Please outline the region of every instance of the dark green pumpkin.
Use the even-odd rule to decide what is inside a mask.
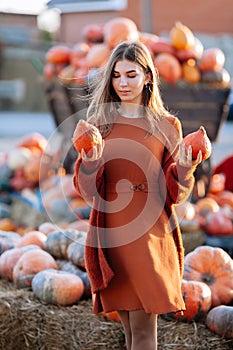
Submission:
[[[85,232],[82,240],[82,238],[77,241],[71,243],[68,248],[67,253],[68,260],[69,260],[75,265],[82,268],[85,268],[84,254],[85,246],[86,233]]]
[[[220,305],[220,306],[215,307],[209,311],[206,320],[207,327],[214,332],[219,335],[229,339],[233,339],[233,306],[224,305]]]
[[[47,238],[43,245],[44,249],[57,259],[67,259],[67,252],[68,246],[72,243],[76,241],[81,237],[82,237],[82,232],[72,229],[65,229],[63,230],[55,231],[48,234]]]
[[[4,231],[0,230],[0,254],[1,254],[5,251],[14,248],[19,241],[21,240],[21,236],[17,233],[12,231]]]

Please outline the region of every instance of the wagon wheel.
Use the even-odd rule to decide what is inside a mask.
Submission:
[[[197,200],[206,196],[209,190],[210,183],[211,177],[211,160],[209,157],[208,159],[201,162],[198,166],[194,174],[195,180],[191,201],[195,203]]]

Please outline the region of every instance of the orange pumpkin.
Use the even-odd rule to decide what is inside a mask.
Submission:
[[[120,324],[121,320],[120,317],[117,311],[114,311],[110,312],[102,312],[101,314],[109,320],[116,322],[119,322]]]
[[[199,60],[202,56],[204,50],[204,46],[203,45],[199,39],[195,37],[195,39],[194,46],[188,49],[179,49],[175,50],[175,56],[182,62],[186,61],[190,59]]]
[[[231,219],[224,214],[224,212],[219,210],[218,212],[209,212],[206,217],[206,221],[204,225],[204,228],[206,232],[210,235],[215,236],[232,236],[233,234],[233,225]]]
[[[152,42],[150,46],[152,51],[154,55],[156,55],[160,53],[168,53],[172,55],[176,54],[175,53],[175,50],[173,46],[172,45],[171,41],[165,38],[160,37],[157,41]]]
[[[176,49],[189,49],[194,47],[195,43],[195,38],[193,32],[185,25],[180,22],[176,22],[174,26],[171,28],[170,33],[170,38],[173,45]]]
[[[16,232],[21,236],[22,236],[28,232],[33,231],[34,229],[34,227],[24,226],[25,225],[20,225],[19,227],[18,225]]]
[[[201,58],[199,62],[199,66],[202,72],[203,71],[220,71],[223,67],[225,63],[225,55],[223,51],[219,48],[207,48],[209,49],[205,49]]]
[[[50,176],[51,170],[51,157],[45,154],[40,154],[39,156],[35,156],[31,158],[31,161],[26,164],[24,168],[24,175],[27,181],[36,185],[41,181],[45,180],[46,179]]]
[[[183,219],[191,220],[195,218],[196,212],[196,210],[194,204],[187,201],[186,201],[181,204],[175,206],[175,211],[177,215],[178,218],[182,220]]]
[[[18,233],[10,231],[0,231],[0,254],[1,254],[5,251],[9,249],[15,248],[16,244],[21,240],[21,236]]]
[[[174,314],[173,317],[179,321],[186,322],[197,321],[205,317],[211,307],[212,301],[211,289],[206,283],[198,281],[188,281],[183,279],[181,287],[183,299],[184,299],[186,309],[183,313],[183,315],[178,314]]]
[[[190,83],[196,83],[200,82],[201,78],[201,73],[197,64],[196,65],[196,61],[193,59],[189,59],[183,63],[182,66],[182,75],[184,80]]]
[[[70,56],[70,61],[71,65],[75,67],[75,68],[79,68],[80,66],[80,62],[82,62],[83,58],[85,58],[90,48],[90,47],[87,43],[83,42],[82,42],[75,44],[71,51]]]
[[[154,62],[155,68],[157,69],[159,76],[169,83],[174,84],[182,77],[182,71],[181,66],[177,58],[173,55],[169,53],[160,53],[155,57]]]
[[[187,151],[190,145],[192,146],[192,155],[193,159],[196,159],[199,151],[203,152],[202,153],[202,160],[205,160],[209,158],[211,154],[212,150],[212,146],[205,129],[202,125],[198,130],[185,136],[183,140],[186,146]]]
[[[84,286],[84,290],[83,297],[88,298],[91,296],[91,288],[89,276],[85,270],[80,268],[76,266],[70,261],[68,261],[64,259],[57,259],[56,261],[60,270],[65,271],[72,274],[76,275],[82,279]]]
[[[17,227],[16,223],[11,219],[9,218],[3,218],[1,219],[0,220],[0,230],[3,231],[15,231]]]
[[[88,52],[86,58],[87,64],[89,68],[98,68],[102,66],[107,62],[109,58],[111,53],[111,49],[109,48],[107,44],[103,43],[99,44],[96,44],[91,47]]]
[[[145,32],[139,32],[139,41],[143,43],[143,44],[147,46],[148,49],[152,52],[153,52],[153,50],[152,48],[154,43],[156,43],[159,39],[159,38],[156,34]]]
[[[20,139],[17,143],[17,146],[20,147],[25,147],[33,151],[37,149],[39,153],[43,152],[46,148],[48,143],[48,140],[41,134],[37,132],[34,132],[27,134]]]
[[[43,244],[47,238],[47,236],[43,233],[39,231],[34,230],[34,231],[27,232],[25,235],[23,235],[21,239],[16,245],[17,248],[22,247],[29,245],[36,245],[40,247],[41,248],[43,248]]]
[[[228,206],[233,209],[233,192],[232,192],[228,190],[225,190],[221,192],[217,195],[216,196],[216,200],[220,207],[221,206]]]
[[[54,269],[58,269],[57,263],[53,257],[47,252],[41,249],[34,249],[25,252],[19,259],[15,265],[13,271],[13,281],[17,288],[26,288],[31,287],[31,283],[34,276],[39,272],[50,268]]]
[[[69,203],[69,207],[73,210],[80,208],[85,208],[87,205],[87,203],[80,197],[72,199],[71,199]]]
[[[137,27],[134,21],[128,18],[122,17],[118,17],[111,19],[105,23],[104,30],[104,42],[112,49],[117,46],[120,42],[127,41],[134,41],[139,40],[139,35]]]
[[[50,63],[57,64],[65,64],[69,63],[71,50],[68,46],[62,45],[55,45],[48,50],[46,54],[46,61]]]
[[[84,149],[86,153],[87,153],[93,149],[93,147],[98,145],[102,143],[102,137],[98,129],[93,125],[81,119],[78,123],[75,130],[72,138],[74,146],[79,153],[83,149]]]
[[[64,306],[72,305],[78,302],[81,298],[84,292],[84,286],[82,280],[79,276],[63,271],[59,271],[55,269],[47,269],[36,274],[32,281],[32,289],[35,295],[42,301],[49,304],[54,304]]]
[[[203,246],[199,246],[193,251],[189,253],[185,256],[184,263],[184,271],[183,278],[187,280],[204,282],[210,287],[212,294],[212,307],[224,304],[226,305],[231,303],[233,299],[233,261],[229,254],[222,249],[217,247]]]
[[[205,215],[209,212],[215,212],[219,211],[219,206],[217,202],[214,198],[206,197],[202,198],[200,198],[196,203],[196,204],[198,208],[199,213]]]
[[[101,312],[100,314],[107,318],[108,319],[112,321],[119,322],[121,322],[119,315],[117,311],[114,311],[110,312]],[[93,292],[92,294],[92,300],[94,304],[96,296]]]
[[[38,231],[39,231],[43,233],[47,236],[48,234],[57,230],[57,226],[56,225],[51,223],[52,222],[46,222],[42,223],[40,226],[39,224]]]
[[[217,334],[222,337],[224,337],[228,339],[233,339],[233,306],[220,305],[210,310],[207,316],[206,320],[206,324],[209,329]]]
[[[35,245],[29,245],[22,247],[18,248],[14,248],[4,251],[0,257],[0,277],[10,281],[14,280],[13,279],[13,270],[15,265],[21,256],[27,251],[34,249],[40,249],[39,246]]]
[[[35,183],[32,182],[27,180],[25,176],[24,168],[19,168],[21,169],[16,169],[13,176],[10,180],[10,184],[11,188],[12,189],[19,192],[27,188],[27,189],[31,189],[35,188]]]
[[[49,81],[55,79],[56,75],[56,68],[54,64],[49,62],[45,63],[43,70],[43,74],[44,78],[48,80]]]
[[[83,28],[81,33],[83,37],[83,39],[89,43],[92,43],[103,42],[104,38],[104,26],[103,24],[95,23],[90,23],[83,27]]]
[[[225,184],[226,178],[225,174],[221,173],[219,174],[214,174],[211,176],[210,183],[209,192],[214,194],[221,193],[225,188]]]

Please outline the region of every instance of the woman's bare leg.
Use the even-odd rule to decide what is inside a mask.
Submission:
[[[123,325],[125,336],[127,350],[131,350],[132,335],[131,332],[129,321],[129,312],[127,311],[118,311],[118,313],[120,317],[122,325]]]
[[[140,309],[141,310],[129,311],[129,321],[131,333],[132,340],[131,341],[131,350],[157,350],[157,314],[147,314],[144,310]]]

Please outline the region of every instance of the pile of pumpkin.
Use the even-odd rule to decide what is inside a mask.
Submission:
[[[165,315],[165,317],[189,322],[193,321],[197,321],[204,317],[208,328],[218,334],[227,338],[233,338],[233,260],[223,249],[216,247],[204,246],[200,246],[185,256],[184,265],[184,271],[182,283],[182,292],[186,307],[183,315]]]
[[[166,317],[183,321],[188,321],[197,320],[206,314],[206,323],[209,328],[218,334],[229,338],[233,338],[233,273],[232,269],[233,263],[232,257],[233,245],[233,192],[228,188],[225,174],[216,172],[211,175],[209,191],[206,197],[199,199],[196,203],[186,202],[176,207],[176,212],[180,222],[180,226],[183,233],[187,232],[190,236],[199,230],[203,231],[205,235],[205,245],[197,248],[185,255],[184,266],[184,272],[182,284],[182,290],[187,310],[185,311],[183,316],[165,315]]]
[[[0,165],[0,191],[12,189],[16,191],[20,191],[25,188],[33,189],[38,186],[40,178],[43,180],[49,176],[51,160],[48,154],[44,153],[48,143],[47,139],[39,133],[35,132],[34,133],[28,134],[23,137],[10,149],[2,155]]]
[[[198,199],[196,203],[186,202],[176,207],[176,211],[180,222],[181,229],[188,232],[194,232],[199,229],[202,229],[206,234],[206,240],[211,237],[217,237],[225,239],[233,239],[233,192],[225,186],[226,181],[226,177],[224,173],[215,173],[211,175],[209,190],[206,197]],[[233,241],[230,246],[233,250]]]
[[[52,304],[67,305],[71,305],[76,302],[82,297],[90,296],[90,291],[89,280],[87,274],[84,270],[84,254],[83,254],[86,232],[72,229],[58,229],[54,224],[44,223],[38,230],[30,231],[21,236],[17,232],[0,231],[0,245],[1,249],[0,264],[0,277],[13,282],[17,288],[32,288],[35,294],[41,300]]]
[[[30,217],[28,217],[28,224],[24,227],[18,223],[14,222],[12,214],[12,203],[16,197],[26,202],[29,206],[53,219],[60,225],[65,225],[72,222],[74,226],[80,218],[89,218],[90,207],[87,204],[77,193],[73,185],[72,175],[67,173],[61,164],[60,153],[60,149],[56,152],[50,150],[51,144],[44,136],[39,133],[36,132],[27,134],[20,138],[12,148],[2,155],[0,163],[0,230],[12,230],[22,234],[29,228],[33,229],[35,225],[30,223]]]
[[[189,27],[179,22],[175,23],[169,32],[169,36],[165,38],[152,33],[144,32],[139,31],[134,21],[128,18],[122,17],[117,17],[102,24],[88,24],[82,30],[83,40],[72,46],[64,44],[57,44],[51,47],[46,53],[44,69],[43,73],[46,81],[50,81],[57,77],[64,85],[76,84],[80,85],[86,83],[88,79],[96,76],[108,59],[112,51],[118,43],[127,40],[138,40],[144,43],[150,51],[156,68],[162,81],[174,84],[181,80],[192,84],[201,83],[212,84],[222,87],[229,86],[230,78],[230,74],[225,68],[225,54],[219,47],[206,48]]]
[[[50,304],[65,306],[73,305],[84,299],[92,297],[89,278],[85,268],[84,255],[84,249],[87,231],[89,226],[88,221],[79,220],[79,229],[74,229],[72,225],[62,228],[50,222],[45,222],[39,226],[37,230],[30,230],[22,235],[12,231],[0,231],[0,278],[13,282],[16,288],[32,290],[36,297],[41,301]],[[118,313],[114,312],[112,313],[103,313],[108,319],[119,321]]]
[[[0,277],[14,283],[16,288],[31,290],[40,301],[45,303],[66,306],[76,304],[83,299],[92,298],[89,279],[85,268],[84,249],[87,229],[79,230],[70,228],[62,229],[49,222],[39,225],[38,230],[30,231],[21,236],[15,232],[0,231]],[[233,260],[223,249],[207,246],[200,246],[185,256],[184,267],[184,274],[182,282],[182,291],[187,310],[181,315],[167,314],[162,316],[171,319],[186,322],[205,320],[208,327],[218,334],[227,338],[233,338]],[[104,313],[111,320],[120,321],[117,312]]]

